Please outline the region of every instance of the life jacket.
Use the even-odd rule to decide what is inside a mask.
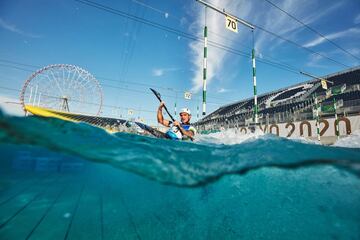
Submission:
[[[195,136],[196,133],[196,129],[190,124],[181,124],[181,125],[184,129],[184,130],[188,131],[192,131],[194,136]],[[182,140],[192,140],[187,136],[183,135],[182,138]]]
[[[174,140],[190,140],[190,138],[189,137],[182,134],[178,127],[172,125],[172,122],[170,122],[170,129],[166,132],[166,136],[171,139]],[[189,124],[181,124],[181,126],[184,130],[188,131],[192,131],[195,136],[196,133],[196,129],[192,126]]]

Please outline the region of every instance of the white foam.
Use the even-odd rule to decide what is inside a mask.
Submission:
[[[219,132],[207,134],[200,134],[196,136],[197,141],[200,142],[217,144],[221,144],[230,145],[239,144],[245,141],[255,140],[256,139],[260,137],[265,135],[261,130],[257,130],[253,133],[249,133],[245,134],[244,133],[240,133],[239,130],[232,129],[228,129]]]
[[[21,105],[19,104],[18,103],[18,99],[10,98],[11,97],[0,96],[0,110],[4,112],[8,115],[15,116],[24,116],[24,110],[23,110]]]
[[[333,146],[341,147],[356,148],[360,148],[360,130],[357,130],[350,135],[344,138],[339,139]]]
[[[309,144],[315,144],[319,145],[322,143],[320,142],[316,139],[312,139],[304,137],[298,136],[296,137],[289,137],[288,139],[299,142]]]
[[[207,134],[200,134],[196,135],[196,141],[200,143],[205,143],[220,144],[231,145],[243,143],[242,142],[255,140],[265,135],[262,130],[257,130],[253,133],[246,133],[248,134],[241,133],[237,130],[233,129],[228,129],[219,132]],[[356,148],[360,148],[360,130],[357,130],[350,135],[344,138],[339,139],[333,146],[341,147]],[[316,139],[311,139],[303,137],[291,137],[287,139],[308,144],[322,144]]]

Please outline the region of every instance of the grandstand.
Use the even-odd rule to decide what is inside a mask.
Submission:
[[[324,79],[328,80],[328,90],[324,90],[321,85],[320,80],[315,79],[271,92],[263,94],[258,96],[258,102],[259,124],[264,125],[275,124],[308,120],[313,120],[315,117],[315,97],[316,95],[323,111],[320,112],[320,117],[325,117],[330,115],[334,115],[335,111],[324,111],[334,105],[334,98],[337,103],[337,109],[336,111],[339,116],[348,116],[359,115],[360,111],[360,67],[356,67],[322,77]],[[236,128],[248,126],[254,122],[254,99],[250,98],[223,106],[194,124],[200,130],[214,130],[222,128]]]

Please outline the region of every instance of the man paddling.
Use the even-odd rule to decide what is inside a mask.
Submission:
[[[163,117],[162,110],[166,103],[162,102],[161,102],[158,108],[157,114],[157,118],[158,122],[159,123],[167,127],[170,127],[169,131],[166,133],[168,137],[172,139],[183,140],[189,140],[189,139],[193,140],[196,133],[196,129],[192,126],[190,125],[191,113],[189,109],[185,108],[181,109],[180,114],[179,112],[180,116],[181,123],[175,120],[174,122],[173,122],[169,120],[165,120]]]

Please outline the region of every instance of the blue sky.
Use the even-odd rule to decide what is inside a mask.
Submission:
[[[203,42],[192,40],[182,36],[181,32],[202,38],[205,15],[204,7],[194,0],[141,0],[101,1],[101,4],[176,30],[176,34],[157,28],[71,0],[58,1],[40,0],[13,1],[1,0],[0,8],[0,93],[2,105],[15,111],[16,105],[4,104],[4,101],[17,101],[21,87],[26,79],[37,69],[52,64],[63,63],[76,65],[88,71],[96,77],[102,87],[105,106],[101,114],[109,116],[140,117],[150,124],[155,124],[155,113],[158,103],[148,88],[152,86],[164,95],[164,99],[173,114],[175,100],[178,108],[189,106],[193,113],[193,120],[197,120],[196,109],[201,104]],[[259,94],[311,79],[302,75],[263,63],[267,60],[288,65],[294,70],[301,70],[319,76],[325,75],[360,65],[360,4],[358,0],[331,1],[324,0],[302,1],[298,0],[286,1],[270,0],[276,5],[323,35],[354,56],[352,56],[302,25],[264,0],[245,1],[247,0],[229,1],[212,0],[211,3],[249,22],[294,42],[297,46],[256,28],[254,32],[255,47],[257,56],[257,82]],[[251,30],[239,25],[239,33],[234,33],[224,28],[225,22],[223,15],[207,9],[208,40],[233,49],[243,54],[235,54],[212,46],[208,46],[208,58],[207,113],[212,112],[222,105],[252,96],[252,84],[251,49],[253,45]],[[191,91],[194,95],[191,101],[183,99],[183,91]],[[128,116],[128,109],[134,110],[134,115]],[[121,107],[115,112],[111,106]]]

